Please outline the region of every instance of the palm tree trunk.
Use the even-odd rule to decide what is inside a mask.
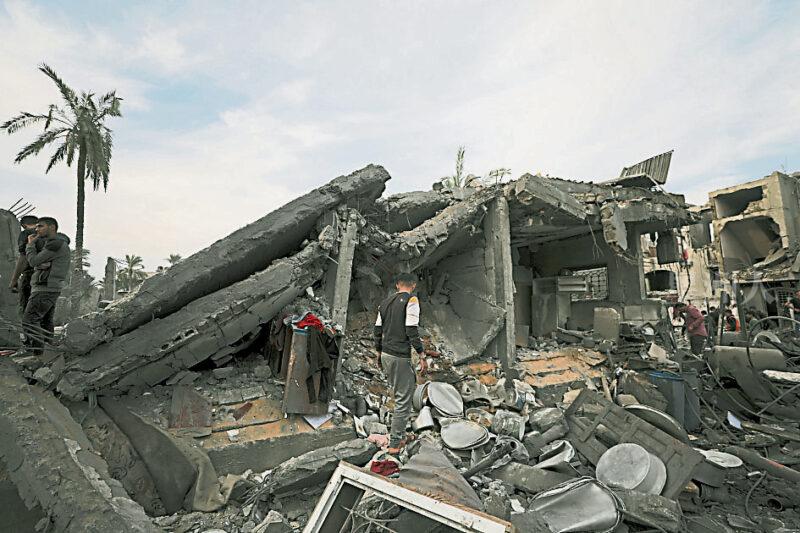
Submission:
[[[83,142],[79,144],[79,155],[77,169],[77,193],[76,224],[74,260],[73,270],[70,281],[70,286],[68,302],[69,308],[68,318],[76,317],[80,314],[81,288],[80,289],[83,266],[82,256],[83,252],[84,217],[85,187],[86,151]]]
[[[81,143],[79,150],[79,156],[77,170],[77,201],[75,247],[76,262],[75,270],[78,271],[82,270],[82,260],[84,225],[85,186],[85,179],[86,157],[84,145]]]

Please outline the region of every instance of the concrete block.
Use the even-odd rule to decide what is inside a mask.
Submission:
[[[240,474],[246,470],[261,471],[272,469],[295,457],[320,448],[333,446],[341,442],[353,439],[356,435],[351,424],[331,427],[324,426],[314,431],[302,418],[294,417],[259,426],[255,426],[241,429],[238,442],[232,443],[226,438],[215,433],[203,442],[204,447],[215,468],[219,474]]]
[[[620,326],[620,316],[617,309],[598,307],[594,309],[594,334],[602,339],[609,340],[615,342],[619,342]]]
[[[309,487],[320,485],[330,478],[341,460],[359,466],[366,464],[377,450],[376,446],[365,439],[354,439],[331,446],[314,450],[292,458],[275,468],[272,474],[270,492],[274,494],[288,494]]]

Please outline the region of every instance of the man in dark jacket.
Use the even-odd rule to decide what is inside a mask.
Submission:
[[[31,278],[34,270],[28,265],[25,251],[27,244],[28,237],[36,232],[35,227],[38,221],[38,217],[31,215],[27,215],[20,218],[21,231],[18,237],[18,248],[19,256],[13,273],[10,281],[9,288],[14,292],[19,292],[19,296],[20,316],[24,313],[31,291]]]
[[[22,322],[26,336],[25,345],[35,354],[40,355],[44,340],[52,340],[54,328],[53,319],[57,300],[65,284],[70,269],[70,257],[69,240],[65,235],[57,233],[59,223],[52,217],[41,217],[37,223],[35,234],[28,237],[25,251],[28,264],[34,269],[31,281],[31,295],[24,312]],[[36,244],[39,239],[43,240],[44,244],[39,251]]]
[[[394,396],[395,406],[390,429],[389,453],[398,453],[405,444],[405,432],[412,408],[412,400],[416,385],[416,376],[411,357],[411,347],[420,356],[423,352],[423,346],[418,333],[420,310],[418,298],[412,294],[416,287],[416,277],[411,274],[400,274],[396,281],[397,292],[386,299],[380,305],[374,331],[376,349],[380,354],[381,365],[387,377]],[[425,371],[425,360],[420,358],[420,370]]]

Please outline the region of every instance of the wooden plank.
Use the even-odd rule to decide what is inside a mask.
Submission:
[[[218,432],[274,422],[281,420],[283,415],[279,401],[262,397],[251,401],[252,406],[247,413],[238,420],[222,420],[214,423],[212,426],[212,432]],[[233,408],[238,408],[240,405],[232,405]]]
[[[212,418],[211,403],[204,397],[188,386],[184,385],[174,386],[170,407],[169,428],[209,428],[212,424]]]

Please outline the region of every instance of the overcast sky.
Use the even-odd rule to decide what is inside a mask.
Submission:
[[[60,97],[51,82],[35,68],[48,62],[73,88],[101,93],[115,88],[124,99],[123,118],[110,120],[116,139],[109,192],[87,193],[85,246],[93,252],[93,273],[100,273],[106,256],[143,255],[147,270],[154,270],[172,252],[186,256],[329,179],[372,163],[384,165],[392,176],[389,193],[428,188],[434,180],[452,172],[457,145],[466,145],[466,171],[480,175],[495,167],[510,167],[514,176],[537,171],[571,179],[600,180],[617,176],[623,166],[675,148],[667,189],[686,194],[690,202],[705,203],[709,190],[761,177],[777,169],[800,170],[800,2],[567,2],[439,1],[201,2],[1,2],[0,16],[0,120],[22,111],[42,112]],[[45,175],[46,156],[13,165],[13,156],[35,132],[0,136],[0,206],[7,207],[21,196],[38,206],[37,214],[58,217],[66,234],[74,235],[75,169],[58,168]]]

